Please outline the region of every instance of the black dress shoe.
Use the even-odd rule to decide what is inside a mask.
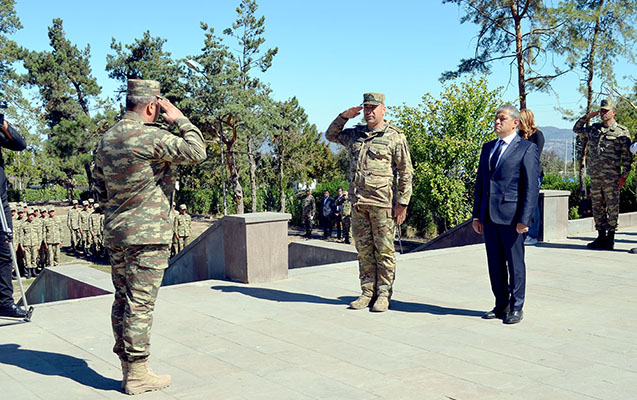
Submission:
[[[504,322],[506,324],[516,324],[520,322],[523,318],[523,313],[520,309],[519,311],[513,311],[507,314],[506,318]]]
[[[0,316],[7,317],[19,318],[23,318],[27,315],[26,311],[19,307],[14,304],[10,306],[0,307]]]
[[[494,309],[483,314],[482,318],[485,319],[495,319],[497,318],[502,319],[506,317],[509,310],[508,306],[505,310],[499,311],[498,309],[494,308]]]

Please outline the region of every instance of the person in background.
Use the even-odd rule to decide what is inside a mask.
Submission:
[[[545,141],[543,133],[535,124],[534,115],[530,109],[524,109],[520,111],[520,123],[518,128],[518,132],[521,137],[537,145],[540,159]],[[539,201],[538,201],[529,230],[524,243],[526,245],[533,245],[537,244],[539,233],[540,214]],[[544,175],[542,167],[540,162],[540,171],[538,181],[538,191],[541,186]]]

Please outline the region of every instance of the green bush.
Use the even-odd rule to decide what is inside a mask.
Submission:
[[[8,200],[12,202],[24,201],[31,202],[37,202],[59,200],[66,200],[67,193],[65,188],[59,185],[55,185],[47,188],[37,188],[39,189],[28,188],[23,192],[16,189],[8,189]]]
[[[223,205],[220,191],[217,189],[183,189],[177,192],[176,199],[177,205],[182,204],[186,204],[190,213],[208,215],[214,215],[222,213],[223,209]]]

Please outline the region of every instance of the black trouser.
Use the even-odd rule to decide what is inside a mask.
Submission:
[[[0,232],[1,241],[0,242],[0,307],[8,307],[14,304],[13,296],[12,273],[12,263],[11,250],[9,246],[5,241],[5,237],[3,232]],[[6,212],[7,219],[7,223],[11,224],[11,218],[10,213]],[[4,211],[8,211],[8,205]],[[0,231],[3,229],[0,225]]]
[[[342,218],[343,217],[339,214],[334,217],[335,224],[337,233],[337,238],[340,239],[341,239],[342,236],[341,235],[343,227]]]
[[[323,221],[323,225],[324,235],[325,238],[331,237],[332,229],[332,216],[330,215],[328,216],[324,216],[322,217]]]

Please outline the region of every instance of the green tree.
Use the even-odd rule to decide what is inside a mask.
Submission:
[[[24,81],[38,89],[44,107],[43,116],[49,130],[49,138],[45,146],[47,152],[60,160],[59,167],[69,182],[75,181],[75,176],[82,173],[83,168],[89,185],[91,181],[91,172],[92,154],[104,128],[113,119],[113,113],[108,110],[108,105],[101,102],[98,97],[101,89],[91,72],[90,61],[90,45],[81,51],[66,38],[62,19],[54,19],[48,33],[52,51],[23,51],[24,66],[27,71]],[[107,111],[91,118],[92,108],[103,108]]]
[[[533,90],[549,90],[551,80],[565,73],[568,69],[553,65],[552,73],[545,73],[536,67],[551,63],[550,51],[556,46],[559,39],[558,30],[559,24],[548,25],[548,9],[542,0],[443,0],[443,3],[452,3],[464,8],[465,15],[461,19],[461,23],[472,22],[480,27],[476,42],[474,58],[462,59],[456,70],[443,73],[442,80],[457,78],[462,74],[470,72],[488,73],[493,62],[501,60],[510,60],[510,67],[516,71],[519,96],[519,106],[521,110],[527,107],[526,101],[527,93]]]
[[[239,83],[240,90],[237,94],[239,101],[233,115],[241,121],[243,126],[246,137],[251,193],[252,212],[257,211],[256,163],[255,154],[265,139],[267,128],[262,125],[262,120],[264,104],[270,101],[268,87],[257,78],[251,75],[253,69],[257,68],[262,72],[266,72],[272,64],[273,59],[278,51],[277,47],[262,51],[262,46],[266,40],[264,36],[265,30],[265,16],[257,17],[256,14],[258,7],[256,0],[242,0],[236,9],[237,17],[231,28],[224,29],[224,34],[234,38],[239,46],[239,53],[237,58],[239,66]]]
[[[637,16],[637,0],[570,0],[560,2],[556,9],[554,19],[566,21],[561,30],[562,43],[559,51],[566,55],[568,64],[574,69],[583,72],[579,89],[586,99],[586,108],[579,113],[584,115],[592,112],[599,100],[595,94],[594,81],[597,80],[600,86],[599,95],[608,95],[603,88],[616,86],[614,66],[620,58],[635,63],[635,44]],[[586,159],[586,141],[577,137],[578,158],[580,162],[579,179],[582,196],[586,195],[585,173]],[[575,114],[572,110],[562,109],[563,114],[572,119]]]
[[[499,90],[488,90],[485,77],[477,79],[473,77],[467,81],[446,83],[438,99],[426,93],[420,105],[413,107],[405,105],[391,108],[393,121],[407,136],[414,168],[413,195],[409,223],[416,226],[421,233],[428,229],[428,224],[434,222],[440,234],[470,217],[472,211],[474,183],[482,145],[495,137],[493,130],[493,121],[496,109],[500,102]]]

